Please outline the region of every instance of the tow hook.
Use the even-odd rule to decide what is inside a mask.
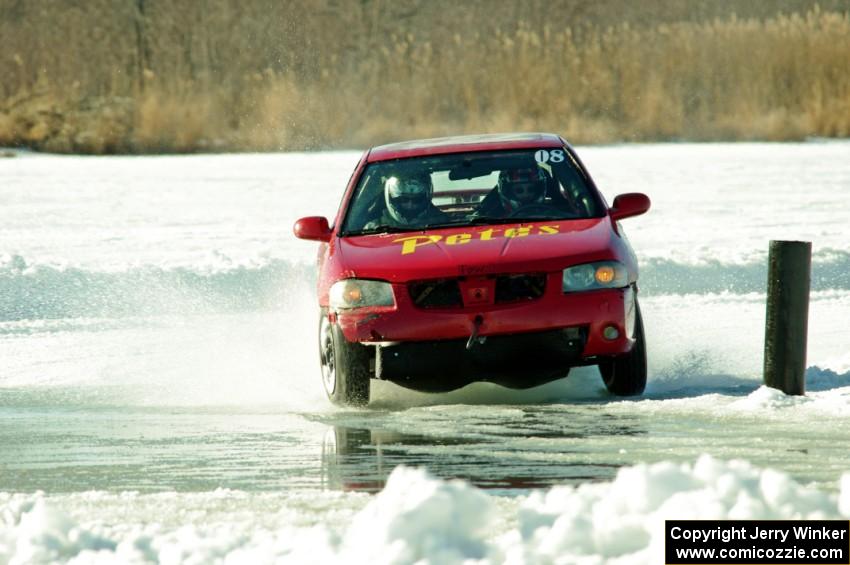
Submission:
[[[486,340],[486,336],[479,338],[478,334],[480,326],[483,324],[483,318],[481,315],[477,315],[473,321],[473,328],[472,333],[466,344],[466,349],[471,350],[476,343],[483,344]]]

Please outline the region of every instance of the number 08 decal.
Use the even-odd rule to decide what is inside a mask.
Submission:
[[[539,163],[546,163],[551,161],[553,163],[559,163],[564,161],[565,159],[564,151],[559,149],[549,151],[545,150],[538,150],[535,154],[535,160]]]

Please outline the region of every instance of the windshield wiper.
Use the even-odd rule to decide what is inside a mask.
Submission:
[[[476,225],[482,223],[504,223],[502,218],[491,218],[475,218],[468,220],[462,220],[447,222],[432,223],[421,226],[420,230],[447,228],[461,226]]]
[[[445,222],[425,225],[423,229],[433,229],[451,227],[496,224],[519,223],[526,220],[507,217],[478,216],[473,218],[452,222]]]
[[[387,233],[399,233],[421,231],[427,228],[419,227],[400,227],[384,225],[358,231],[346,232],[340,235],[347,236],[352,236],[369,235]]]
[[[525,223],[547,221],[558,221],[563,220],[568,218],[559,217],[556,215],[538,215],[536,216],[533,215],[529,216],[519,216],[510,219],[516,223]]]
[[[472,218],[464,223],[467,225],[476,225],[497,224],[520,223],[526,221],[520,218],[502,217],[479,216]]]

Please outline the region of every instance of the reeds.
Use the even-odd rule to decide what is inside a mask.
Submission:
[[[543,10],[547,4],[529,3],[526,10],[514,9],[515,19],[487,15],[489,2],[471,2],[456,9],[454,24],[438,26],[434,3],[375,1],[355,4],[212,1],[205,3],[140,0],[130,3],[93,0],[73,9],[58,0],[16,2],[16,9],[0,13],[0,146],[20,145],[61,152],[177,152],[207,150],[262,150],[360,147],[391,140],[471,132],[518,130],[556,131],[578,144],[632,140],[792,140],[812,136],[845,137],[850,135],[850,18],[847,11],[810,10],[761,18],[718,17],[680,22],[600,24],[567,16],[584,4],[560,3],[561,12]],[[49,24],[52,34],[30,28]]]

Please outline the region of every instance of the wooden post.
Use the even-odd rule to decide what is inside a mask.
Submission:
[[[767,304],[764,358],[764,384],[790,395],[805,395],[805,382],[807,331],[811,260],[811,242],[789,241],[770,241],[769,253]]]

